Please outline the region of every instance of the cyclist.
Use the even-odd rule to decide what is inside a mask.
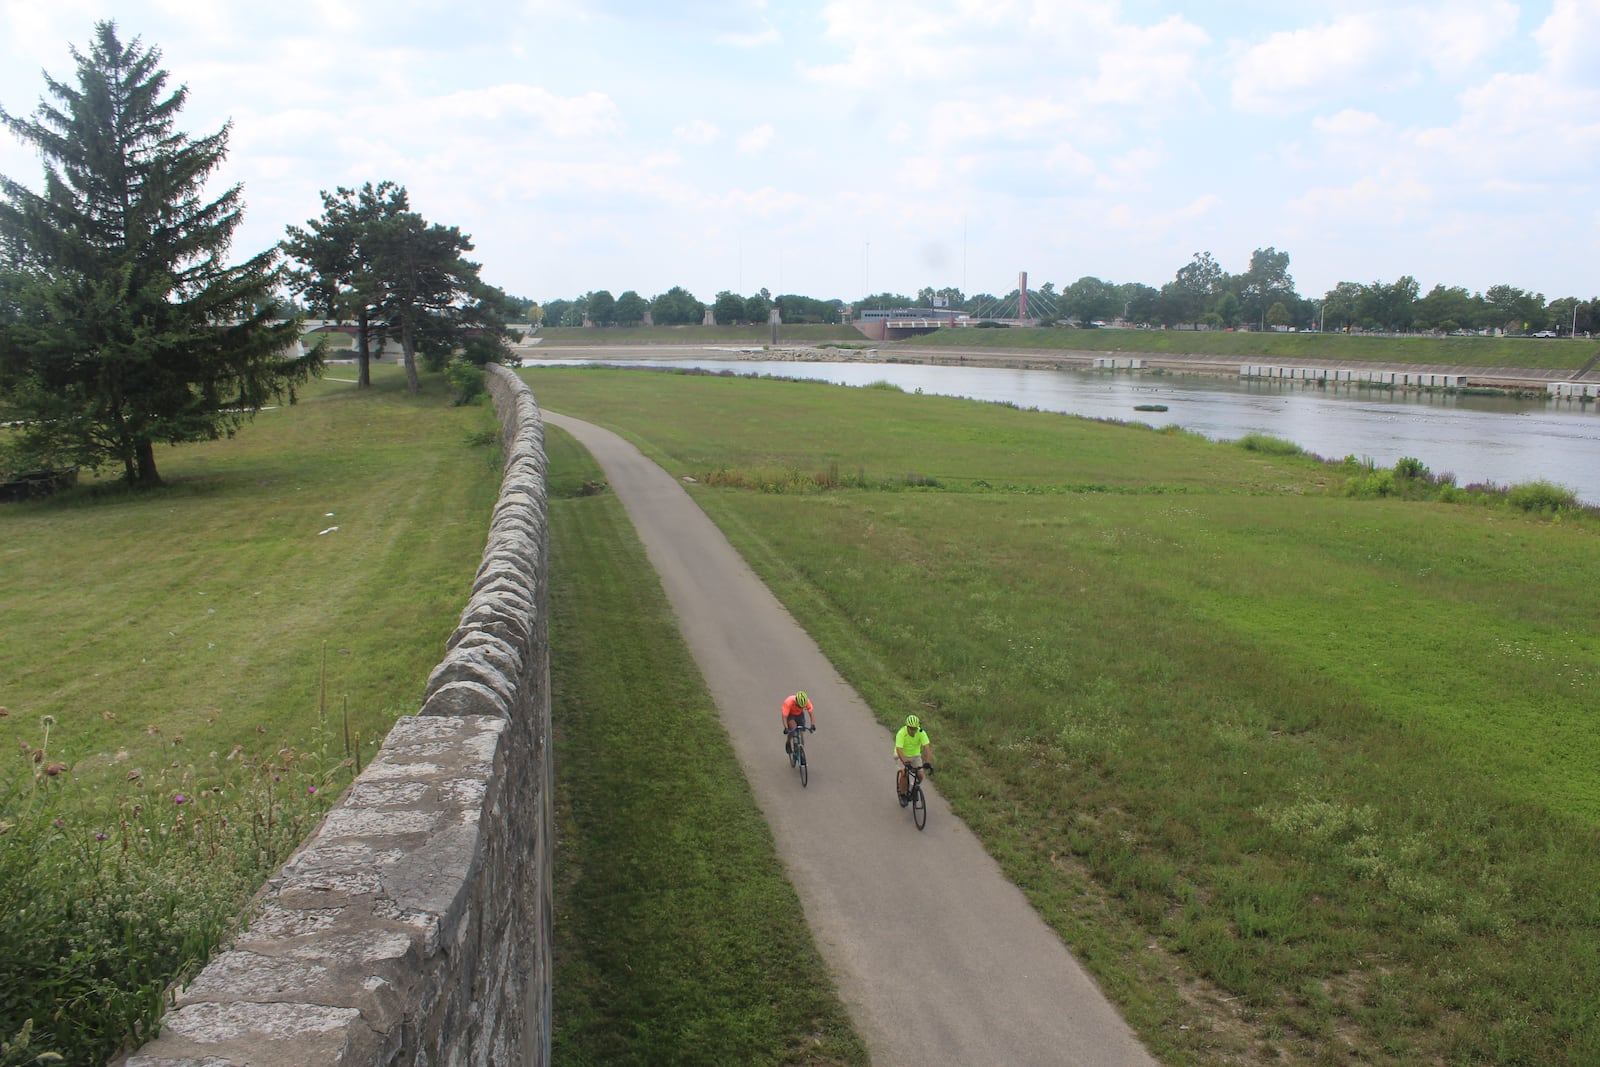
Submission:
[[[918,716],[914,714],[906,716],[905,723],[895,736],[895,759],[903,765],[897,777],[900,795],[904,798],[909,787],[909,768],[921,768],[932,774],[933,768],[931,760],[931,741],[927,733],[922,727]]]
[[[794,731],[806,728],[806,720],[809,716],[811,733],[815,731],[814,708],[807,694],[802,690],[784,698],[781,709],[786,755],[791,753],[791,738]]]

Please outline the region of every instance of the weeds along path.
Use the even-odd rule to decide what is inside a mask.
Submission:
[[[957,821],[932,787],[926,831],[919,833],[893,798],[893,738],[673,477],[612,432],[546,410],[546,421],[574,435],[594,456],[630,517],[660,577],[802,902],[808,923],[878,1067],[990,1064],[1114,1067],[1155,1064],[1113,1007],[964,825]],[[794,689],[806,689],[818,707],[818,730],[806,742],[812,763],[809,787],[804,789],[784,758],[778,705]]]

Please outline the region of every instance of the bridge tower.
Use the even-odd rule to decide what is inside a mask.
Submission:
[[[1019,320],[1028,320],[1028,298],[1027,271],[1020,271],[1019,275],[1017,316]]]

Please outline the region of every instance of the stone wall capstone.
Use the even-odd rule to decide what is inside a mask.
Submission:
[[[419,715],[400,718],[374,759],[261,895],[249,927],[178,994],[159,1037],[126,1059],[124,1067],[389,1067],[396,1065],[545,1066],[549,1061],[552,832],[548,619],[548,535],[542,419],[529,388],[513,372],[491,364],[488,383],[501,425],[505,470],[485,552],[461,621],[426,686]]]

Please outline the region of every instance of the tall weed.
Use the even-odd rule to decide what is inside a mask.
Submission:
[[[48,749],[52,717],[45,716],[40,747],[19,741],[16,749],[24,765],[0,794],[0,974],[0,1035],[17,1034],[18,1063],[49,1062],[38,1057],[53,1052],[71,1063],[96,1063],[155,1036],[171,984],[193,975],[236,925],[241,901],[300,844],[337,792],[354,761],[328,762],[325,754],[281,750],[266,757],[246,757],[241,748],[198,765],[176,762],[151,775],[132,770],[115,800],[87,793]]]

